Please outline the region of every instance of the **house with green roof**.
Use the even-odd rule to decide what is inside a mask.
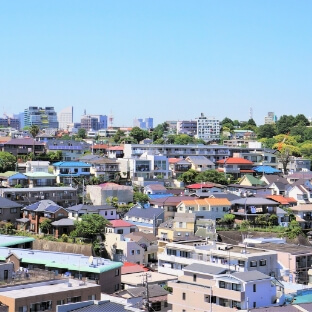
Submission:
[[[29,180],[29,187],[31,188],[36,187],[55,186],[56,184],[56,176],[57,175],[46,172],[28,172],[30,173],[25,173],[25,176],[27,176]]]
[[[240,178],[239,185],[250,186],[261,186],[265,185],[265,182],[257,178],[252,175],[249,174],[245,174],[241,179]]]

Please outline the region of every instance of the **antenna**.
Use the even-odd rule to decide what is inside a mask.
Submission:
[[[249,112],[249,119],[253,119],[253,111],[252,107],[250,107]]]
[[[112,111],[109,116],[109,128],[112,128],[113,126],[114,117],[112,113]]]

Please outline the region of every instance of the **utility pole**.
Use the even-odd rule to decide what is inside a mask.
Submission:
[[[147,273],[143,275],[146,291],[144,292],[146,293],[145,306],[146,307],[148,312],[152,312],[151,304],[149,298],[149,294],[148,279],[150,276],[151,275]]]

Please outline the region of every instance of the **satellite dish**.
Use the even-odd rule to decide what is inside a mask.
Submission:
[[[90,256],[88,260],[88,261],[91,265],[93,262],[93,256]]]

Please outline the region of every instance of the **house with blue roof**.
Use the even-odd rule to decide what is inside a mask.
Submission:
[[[62,183],[65,185],[71,185],[72,183],[72,179],[76,177],[90,177],[90,171],[91,165],[84,162],[66,161],[62,161],[53,164],[53,172],[56,176],[56,182],[58,183]]]
[[[28,185],[28,177],[22,173],[21,173],[14,171],[6,171],[8,172],[0,173],[0,180],[1,186],[6,187],[15,187],[15,185],[29,186]]]
[[[164,221],[164,210],[161,208],[141,208],[141,206],[137,205],[133,207],[125,214],[124,220],[125,220],[137,226],[139,230],[145,233],[151,233],[155,234],[159,225]]]

